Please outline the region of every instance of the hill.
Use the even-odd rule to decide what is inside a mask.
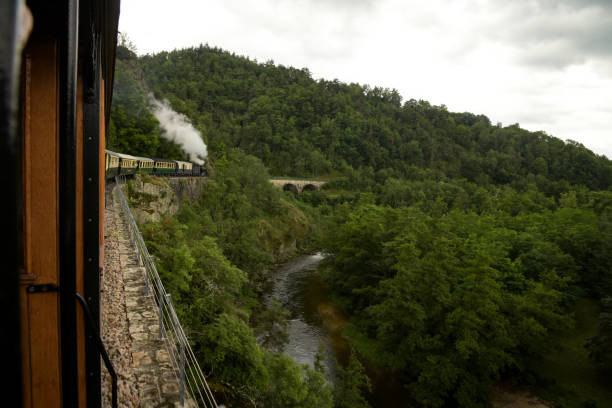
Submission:
[[[373,172],[403,177],[410,175],[413,167],[438,171],[449,177],[458,177],[482,184],[512,183],[532,174],[543,184],[547,181],[584,185],[593,189],[606,189],[612,184],[612,163],[603,156],[597,156],[580,144],[572,141],[564,142],[543,132],[530,132],[515,125],[504,127],[493,125],[487,117],[478,114],[449,112],[445,106],[434,106],[425,101],[408,100],[404,102],[397,91],[335,80],[314,80],[308,70],[274,65],[271,61],[263,64],[216,48],[200,46],[138,58],[146,81],[157,97],[167,98],[176,110],[187,115],[203,132],[211,150],[218,150],[219,146],[237,147],[260,158],[273,174],[298,176],[315,175],[336,171],[345,173],[349,169],[371,168]]]

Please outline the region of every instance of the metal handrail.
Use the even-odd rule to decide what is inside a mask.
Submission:
[[[138,265],[145,267],[145,285],[147,295],[153,297],[157,310],[159,325],[159,339],[165,342],[173,369],[179,383],[179,389],[182,405],[184,405],[186,391],[197,406],[217,408],[216,402],[177,316],[170,294],[166,292],[153,259],[148,250],[130,209],[121,184],[125,184],[125,178],[118,175],[115,179],[120,202],[130,236],[130,240],[136,249]]]
[[[86,321],[90,329],[94,334],[97,349],[103,360],[107,370],[111,378],[111,404],[112,408],[117,408],[118,406],[117,375],[99,334],[96,328],[96,325],[93,316],[85,299],[79,292],[76,292],[76,296],[84,311],[87,318]]]

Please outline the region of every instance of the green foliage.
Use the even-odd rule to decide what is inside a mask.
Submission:
[[[269,182],[269,176],[261,161],[236,149],[231,149],[215,162],[215,177],[208,182],[205,194],[194,208],[207,213],[214,222],[219,243],[229,260],[247,272],[255,287],[259,288],[265,278],[266,271],[272,265],[282,246],[293,240],[303,238],[307,231],[307,219],[304,213],[285,200],[283,194]]]
[[[587,344],[590,353],[590,357],[595,361],[600,369],[605,373],[612,373],[612,298],[606,298],[602,299],[602,311],[599,317],[599,327],[597,335],[589,340]]]
[[[285,311],[280,303],[275,298],[269,307],[263,308],[265,309],[252,319],[256,331],[261,337],[261,344],[268,349],[281,352],[288,339],[287,320],[290,316],[289,312]]]
[[[391,208],[371,204],[372,199],[365,197],[351,209],[346,204],[338,208],[322,245],[330,254],[325,277],[345,308],[352,311],[352,325],[347,328],[347,334],[358,351],[365,357],[398,373],[418,405],[442,407],[454,401],[461,406],[487,406],[489,388],[494,381],[510,373],[524,373],[529,362],[542,358],[554,346],[555,334],[568,330],[573,323],[569,311],[578,287],[596,289],[610,279],[610,253],[605,255],[596,249],[608,245],[608,236],[602,231],[600,219],[588,208],[563,208],[513,216],[498,210],[494,215],[452,210],[437,214],[435,206],[429,211],[433,216],[416,207]],[[598,266],[596,275],[590,270]]]
[[[338,363],[336,363],[337,369],[338,381],[333,393],[334,399],[334,408],[367,408],[371,407],[362,394],[371,391],[371,384],[369,379],[365,372],[364,368],[358,359],[355,352],[352,348],[350,356],[347,366],[343,367]]]
[[[327,383],[322,374],[305,366],[300,367],[296,365],[290,357],[284,354],[277,354],[267,353],[266,358],[267,366],[273,379],[270,384],[262,399],[266,407],[277,408],[293,407],[298,408],[316,407],[329,408],[333,407],[332,398],[331,385]]]
[[[208,374],[208,380],[227,392],[218,395],[219,399],[237,406],[248,406],[259,403],[274,407],[290,406],[307,408],[332,407],[331,386],[319,372],[299,366],[288,357],[268,350],[280,350],[286,339],[286,313],[276,304],[266,309],[258,306],[259,299],[255,293],[265,280],[274,260],[276,246],[287,240],[296,240],[302,238],[307,216],[284,198],[283,194],[269,183],[267,172],[259,160],[236,150],[230,150],[216,162],[214,174],[208,182],[201,198],[190,205],[182,205],[177,214],[158,223],[145,225],[142,229],[150,252],[156,257],[158,270],[168,292],[172,294],[179,318],[185,328],[198,360]],[[260,347],[249,323],[254,323],[262,343]]]
[[[238,318],[222,312],[209,327],[205,327],[203,332],[202,341],[198,346],[198,351],[206,367],[210,368],[214,375],[232,384],[241,385],[248,385],[257,389],[264,388],[267,382],[267,371],[264,365],[262,351],[258,346],[251,330],[246,323]]]
[[[612,392],[609,381],[609,375],[599,370],[596,362],[589,358],[589,351],[585,346],[585,340],[596,335],[598,330],[598,321],[597,317],[601,309],[597,300],[584,298],[578,301],[574,309],[576,325],[573,329],[556,337],[555,342],[555,347],[548,350],[545,359],[532,362],[530,381],[538,395],[551,403],[556,407],[609,407],[612,400]]]

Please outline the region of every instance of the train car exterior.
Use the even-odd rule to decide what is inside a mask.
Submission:
[[[151,159],[143,157],[136,157],[137,161],[138,159],[137,173],[142,174],[148,174],[152,172],[153,172],[155,163],[153,159]]]
[[[105,179],[112,178],[119,175],[119,165],[120,159],[118,155],[114,152],[106,150],[105,155]]]
[[[120,158],[119,167],[119,175],[130,175],[135,174],[138,170],[138,158],[134,156],[129,155],[120,153],[114,153]]]
[[[177,165],[176,161],[164,159],[156,158],[152,160],[154,160],[154,167],[153,174],[158,175],[162,175],[177,174]]]
[[[4,380],[3,407],[102,407],[101,355],[99,287],[103,265],[104,232],[103,225],[105,180],[120,174],[147,172],[159,175],[177,174],[178,163],[171,160],[136,157],[105,150],[113,87],[120,0],[5,0],[0,3],[0,114],[0,159],[11,171],[1,172],[6,198],[2,201],[7,208],[1,227],[8,241],[2,246],[4,271],[0,280],[0,304],[3,314],[3,334],[0,344],[4,353],[3,366],[8,375]],[[181,171],[202,172],[203,166],[185,165]]]
[[[11,170],[2,173],[5,211],[1,227],[7,241],[2,247],[3,272],[0,278],[0,304],[3,315],[3,334],[0,338],[4,369],[2,407],[101,407],[101,352],[99,348],[99,283],[103,264],[105,152],[105,138],[111,104],[120,0],[6,0],[0,2],[0,125],[0,161]]]
[[[193,164],[189,162],[181,161],[177,161],[177,163],[178,173],[183,176],[191,176],[192,174],[192,168]]]
[[[176,163],[176,175],[180,175],[179,176],[183,175],[184,171],[183,166],[181,161],[175,161],[177,160],[173,161]]]

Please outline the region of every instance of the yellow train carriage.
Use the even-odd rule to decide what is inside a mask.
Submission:
[[[115,176],[119,175],[119,167],[120,157],[114,152],[106,149],[105,154],[105,179],[116,177]]]
[[[125,154],[119,153],[114,153],[120,158],[119,167],[119,175],[128,175],[135,174],[138,170],[139,159],[137,157]]]

